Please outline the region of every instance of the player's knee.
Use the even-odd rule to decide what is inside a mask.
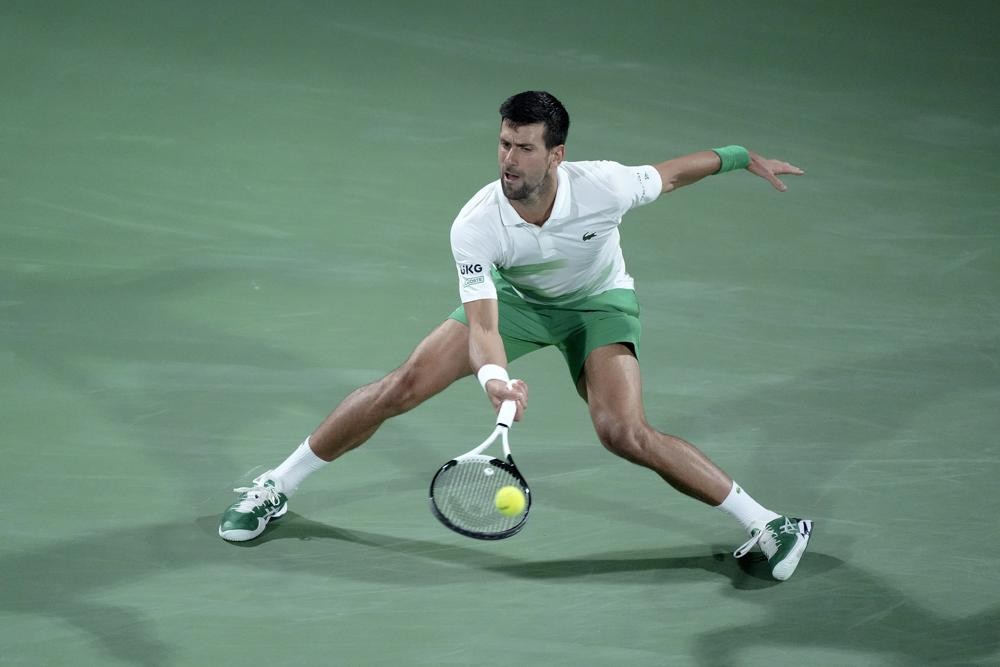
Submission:
[[[615,417],[594,416],[594,426],[599,439],[606,449],[619,456],[633,462],[640,463],[645,460],[644,451],[648,440],[645,436],[646,428],[644,424],[632,424]]]

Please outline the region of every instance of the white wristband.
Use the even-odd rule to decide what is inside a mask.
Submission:
[[[491,380],[501,380],[506,383],[509,383],[509,376],[506,369],[496,364],[486,364],[479,369],[477,377],[485,392],[487,382]]]

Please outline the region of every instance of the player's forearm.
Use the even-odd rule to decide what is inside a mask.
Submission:
[[[499,315],[497,301],[493,299],[482,299],[464,303],[469,329],[469,354],[470,364],[474,373],[478,372],[484,365],[495,365],[505,368],[507,362],[504,345],[499,333]]]
[[[661,177],[662,183],[662,192],[666,193],[681,187],[692,184],[710,175],[717,173],[722,165],[719,155],[714,151],[709,150],[690,154],[666,161],[655,166]]]
[[[469,354],[470,364],[474,372],[478,372],[483,366],[490,364],[506,368],[507,360],[502,340],[497,330],[489,330],[480,326],[470,325]]]

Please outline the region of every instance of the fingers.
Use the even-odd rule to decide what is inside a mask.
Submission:
[[[763,160],[752,162],[748,169],[752,173],[769,181],[776,190],[783,192],[787,190],[787,186],[781,181]]]
[[[803,175],[806,173],[800,168],[787,162],[778,162],[778,168],[774,170],[775,173],[799,175]]]
[[[494,406],[494,409],[498,410],[501,403],[506,400],[514,400],[517,404],[517,409],[515,417],[515,421],[519,421],[527,407],[528,391],[527,384],[520,380],[512,380],[509,384],[499,380],[492,380],[487,383],[486,390]]]
[[[771,183],[773,187],[779,191],[783,192],[787,190],[787,186],[772,172],[768,170],[764,172],[763,176]]]
[[[756,154],[751,153],[752,158],[751,163],[747,168],[752,173],[768,180],[775,189],[781,192],[785,192],[788,188],[783,181],[776,176],[780,174],[802,175],[805,173],[802,169],[787,162],[776,160],[766,159]]]
[[[769,165],[772,176],[770,180],[775,187],[781,191],[788,190],[782,181],[773,176],[778,174],[805,175],[803,170],[787,162],[772,160]]]
[[[525,382],[519,379],[513,379],[510,384],[510,390],[514,392],[519,393],[523,398],[523,402],[527,405],[528,392],[528,388]]]
[[[520,421],[527,407],[528,395],[528,386],[521,380],[514,380],[510,381],[509,390],[518,397],[511,396],[511,400],[517,401],[517,410],[515,416],[515,421]]]

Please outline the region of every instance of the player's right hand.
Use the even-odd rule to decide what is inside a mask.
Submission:
[[[507,383],[500,380],[490,380],[486,385],[485,389],[493,405],[494,410],[498,411],[501,403],[506,400],[514,400],[517,404],[517,409],[515,415],[515,421],[520,421],[527,407],[528,393],[528,387],[522,380],[514,379]]]

